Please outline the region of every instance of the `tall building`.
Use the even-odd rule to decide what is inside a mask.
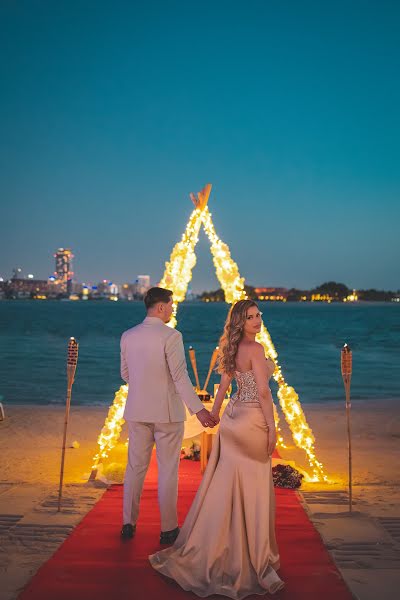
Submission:
[[[54,255],[55,259],[55,272],[56,282],[57,286],[61,293],[65,293],[69,295],[72,293],[72,279],[74,274],[72,270],[72,260],[74,257],[70,248],[59,248]]]
[[[141,295],[144,295],[151,286],[150,283],[150,276],[148,275],[139,275],[136,281],[137,287],[137,293]]]

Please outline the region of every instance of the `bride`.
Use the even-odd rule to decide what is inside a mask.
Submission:
[[[263,347],[254,340],[261,327],[261,314],[256,303],[250,300],[240,300],[232,307],[227,318],[221,339],[218,369],[222,377],[211,413],[218,423],[221,406],[227,390],[233,378],[237,381],[238,391],[231,399],[222,416],[206,471],[180,533],[173,546],[149,556],[150,562],[157,571],[175,580],[183,589],[192,591],[202,598],[217,593],[238,600],[252,594],[275,593],[285,585],[276,572],[279,567],[279,554],[275,534],[275,498],[270,460],[276,444],[276,436],[272,398],[268,383],[276,365],[270,358],[266,360]]]

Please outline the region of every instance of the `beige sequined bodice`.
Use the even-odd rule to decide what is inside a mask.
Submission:
[[[243,372],[235,371],[236,378],[238,389],[236,393],[233,397],[236,400],[244,402],[259,402],[257,385],[253,371],[249,370],[250,371]]]

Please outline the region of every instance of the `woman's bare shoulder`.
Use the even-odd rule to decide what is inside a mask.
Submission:
[[[255,341],[249,344],[249,356],[252,362],[260,363],[260,362],[265,360],[265,354],[264,347],[259,343]]]
[[[251,353],[255,356],[259,357],[260,356],[265,357],[265,353],[264,348],[261,343],[260,343],[256,341],[251,341],[249,344],[249,349]]]

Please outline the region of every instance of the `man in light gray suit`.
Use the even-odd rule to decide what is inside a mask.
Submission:
[[[160,544],[170,544],[174,542],[179,532],[177,516],[178,470],[186,417],[184,403],[191,414],[195,414],[204,427],[215,427],[215,422],[196,394],[188,375],[181,332],[166,326],[172,315],[172,291],[154,286],[148,290],[144,300],[148,315],[142,323],[124,332],[121,338],[121,376],[130,385],[124,415],[129,431],[128,462],[125,475],[124,486],[122,539],[130,539],[135,534],[141,494],[153,447],[155,442],[158,467],[158,495],[161,518]]]

